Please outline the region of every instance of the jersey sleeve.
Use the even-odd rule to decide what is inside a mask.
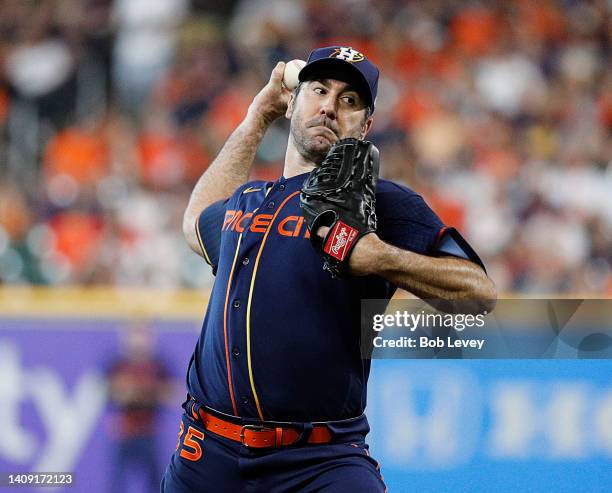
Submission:
[[[213,274],[216,274],[219,260],[222,226],[226,211],[227,200],[221,200],[212,204],[202,211],[196,222],[196,233],[201,251],[203,256],[206,261],[213,268]]]
[[[196,222],[196,233],[199,245],[203,256],[207,263],[212,266],[213,275],[216,275],[220,256],[223,225],[226,215],[228,209],[242,209],[244,205],[243,201],[245,197],[252,197],[251,191],[255,191],[255,188],[264,190],[267,183],[262,181],[252,181],[243,184],[237,188],[229,198],[221,200],[210,205],[200,213]]]
[[[438,234],[438,236],[435,247],[435,250],[438,256],[448,255],[469,260],[477,264],[486,272],[486,269],[484,264],[476,252],[471,246],[455,228],[451,227],[443,227]]]
[[[453,256],[474,262],[486,271],[484,264],[475,251],[456,229],[445,225],[420,195],[406,187],[393,183],[383,181],[382,185],[377,192],[377,214],[379,222],[378,233],[382,240],[399,248],[430,256]]]
[[[377,190],[376,209],[378,224],[377,231],[382,240],[394,246],[420,254],[433,255],[439,232],[445,225],[420,195],[406,187],[382,180]]]

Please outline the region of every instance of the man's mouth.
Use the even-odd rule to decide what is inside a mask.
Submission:
[[[313,127],[316,132],[316,134],[325,138],[332,143],[337,141],[338,137],[334,131],[323,125]]]

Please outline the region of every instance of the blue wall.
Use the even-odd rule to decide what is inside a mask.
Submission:
[[[589,492],[612,492],[612,360],[512,361],[375,360],[373,364],[367,411],[372,429],[369,439],[372,455],[379,461],[390,492]],[[104,369],[118,352],[119,333],[126,322],[119,320],[0,318],[0,471],[75,471],[78,485],[68,491],[108,492],[113,445],[112,414],[106,401]],[[197,321],[155,321],[158,350],[177,379],[177,390],[172,401],[163,409],[159,421],[159,460],[165,465],[175,446],[185,369],[197,336]]]
[[[537,361],[533,360],[469,361],[418,361],[380,360],[375,362],[369,388],[368,414],[372,428],[370,439],[373,454],[380,463],[390,491],[447,492],[571,492],[612,492],[612,361]]]

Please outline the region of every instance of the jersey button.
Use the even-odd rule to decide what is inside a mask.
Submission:
[[[271,203],[270,201],[267,207],[270,209],[274,208],[275,203],[273,202],[275,201],[271,201]]]
[[[250,261],[248,257],[246,258],[244,258],[242,262],[242,263],[244,266],[248,265]]]
[[[240,355],[240,351],[238,347],[233,347],[232,352],[232,353],[234,357],[238,357]]]
[[[285,185],[284,184],[280,184],[282,185],[279,185],[279,190],[283,191],[285,189]]]
[[[240,306],[240,300],[235,300],[233,303],[234,308],[239,308]]]
[[[249,397],[246,396],[242,398],[242,403],[245,405],[249,404],[250,400]]]

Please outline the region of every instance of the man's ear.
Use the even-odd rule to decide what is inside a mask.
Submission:
[[[363,140],[369,131],[372,125],[373,121],[373,117],[371,115],[366,121],[363,126],[362,129],[360,136],[360,140]]]
[[[289,99],[287,109],[285,114],[285,118],[290,119],[293,113],[295,97],[295,92],[292,92]]]

